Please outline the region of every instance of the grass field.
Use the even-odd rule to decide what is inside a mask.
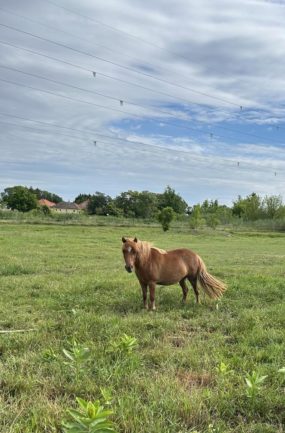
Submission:
[[[277,370],[285,366],[285,310],[284,306],[285,280],[285,236],[281,234],[195,234],[185,231],[164,233],[158,228],[137,227],[133,228],[26,225],[6,224],[0,225],[0,431],[4,433],[27,433],[62,432],[61,422],[67,417],[65,409],[76,406],[75,396],[93,400],[100,398],[100,387],[108,389],[113,396],[113,419],[120,433],[279,433],[284,432],[285,414],[285,374]],[[191,248],[202,256],[210,272],[227,283],[229,288],[221,301],[215,302],[204,300],[202,305],[195,305],[193,291],[189,291],[187,305],[181,305],[181,290],[179,286],[157,288],[156,296],[157,312],[149,312],[142,309],[141,295],[136,277],[125,272],[121,251],[121,235],[130,236],[135,235],[165,249],[183,246]],[[71,350],[74,339],[80,346],[89,348],[89,356],[78,365],[68,361],[62,349]],[[138,346],[132,351],[119,354],[112,349],[124,334],[137,338]],[[267,376],[261,384],[254,383],[254,371],[260,376]],[[21,333],[7,332],[13,330],[28,330]],[[251,386],[246,384],[246,376]]]

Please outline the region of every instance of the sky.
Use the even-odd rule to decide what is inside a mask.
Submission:
[[[104,1],[86,0],[10,0],[0,2],[0,190],[13,185],[32,186],[55,193],[71,201],[80,193],[103,192],[113,197],[127,190],[162,192],[168,184],[191,205],[207,199],[230,205],[239,195],[244,196],[255,192],[261,195],[281,195],[285,201],[285,1],[253,0],[180,0],[173,2],[162,0],[108,0]]]

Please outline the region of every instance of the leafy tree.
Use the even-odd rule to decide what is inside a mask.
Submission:
[[[206,224],[213,229],[214,229],[219,225],[220,221],[218,217],[215,213],[211,213],[207,216],[206,220]]]
[[[269,218],[272,219],[277,216],[278,216],[278,213],[282,207],[282,198],[279,194],[279,196],[271,195],[273,196],[265,196],[262,203],[265,215]]]
[[[201,207],[201,211],[203,215],[208,215],[206,214],[212,213],[210,214],[216,213],[219,207],[218,200],[212,200],[210,201],[206,200],[202,203]]]
[[[47,191],[41,190],[38,188],[34,188],[30,187],[29,190],[31,192],[36,196],[38,200],[43,199],[45,199],[55,203],[58,203],[63,201],[63,199],[59,196],[53,193]]]
[[[121,209],[126,217],[147,218],[154,217],[157,212],[157,194],[146,191],[139,192],[130,190],[122,193],[115,198],[114,202],[117,208]]]
[[[232,209],[225,205],[219,205],[219,206],[215,214],[221,224],[227,224],[231,222],[233,218]]]
[[[23,212],[27,212],[37,207],[37,198],[35,194],[30,191],[27,187],[19,186],[10,187],[5,189],[3,193],[1,194],[3,202],[6,203],[7,207],[13,210],[17,210]]]
[[[200,204],[196,204],[198,205],[194,205],[190,218],[190,227],[194,229],[195,229],[205,224],[205,219],[202,217],[202,213]]]
[[[282,218],[282,219],[284,218],[285,220],[285,207],[283,204],[277,211],[275,215],[275,218]]]
[[[233,215],[236,215],[240,217],[244,217],[245,219],[250,221],[254,221],[261,217],[262,215],[262,205],[261,198],[255,193],[253,193],[249,195],[244,199],[239,196],[237,201],[235,203],[234,201],[233,210],[232,208]]]
[[[114,202],[117,208],[121,209],[125,217],[133,217],[135,216],[134,205],[134,192],[130,190],[126,192],[123,192],[114,199]]]
[[[166,207],[161,210],[158,215],[158,220],[161,224],[163,229],[163,231],[168,231],[170,227],[170,223],[171,223],[175,216],[175,212],[174,212],[172,207]]]
[[[108,213],[107,209],[109,204],[112,202],[112,198],[109,196],[97,191],[94,195],[92,195],[89,201],[87,208],[88,213],[91,214],[103,215],[107,215]]]
[[[115,205],[114,201],[111,201],[111,202],[107,204],[106,209],[106,215],[117,216],[121,216],[123,215],[123,211]]]
[[[233,215],[238,217],[240,218],[244,216],[245,215],[245,211],[246,205],[245,201],[239,194],[237,201],[233,202],[233,206],[232,211]]]
[[[170,207],[178,214],[185,214],[187,210],[188,206],[187,204],[181,196],[175,192],[176,191],[169,186],[167,186],[165,190],[162,194],[159,195],[159,201],[158,205],[159,209],[162,209],[166,207]]]
[[[80,204],[87,200],[91,198],[91,194],[80,194],[75,198],[74,202],[77,204]]]
[[[261,198],[255,193],[250,194],[252,195],[247,196],[246,201],[246,205],[245,214],[247,219],[250,220],[256,220],[260,217],[262,216]]]

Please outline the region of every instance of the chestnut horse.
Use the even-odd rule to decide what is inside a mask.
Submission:
[[[179,282],[183,293],[183,302],[186,301],[188,290],[186,283],[187,278],[189,280],[194,290],[196,298],[196,302],[199,303],[199,293],[197,283],[199,283],[203,290],[210,298],[215,299],[220,298],[226,289],[226,285],[208,273],[205,265],[202,259],[193,251],[184,248],[166,251],[153,247],[150,242],[141,241],[136,238],[132,239],[123,237],[122,240],[123,243],[122,250],[125,262],[125,268],[129,273],[134,269],[142,290],[144,307],[148,309],[147,300],[147,289],[149,286],[150,300],[149,308],[155,311],[155,290],[156,284],[163,285],[171,285]]]

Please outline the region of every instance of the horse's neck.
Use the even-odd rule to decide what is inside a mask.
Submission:
[[[152,249],[150,245],[144,245],[141,250],[137,256],[136,261],[136,267],[139,267],[137,268],[144,266],[151,261]]]
[[[157,260],[157,255],[162,255],[167,254],[167,251],[154,247],[153,247],[149,245],[148,248],[143,251],[142,254],[138,254],[135,264],[136,268],[138,269],[147,268],[151,267],[151,264]]]

